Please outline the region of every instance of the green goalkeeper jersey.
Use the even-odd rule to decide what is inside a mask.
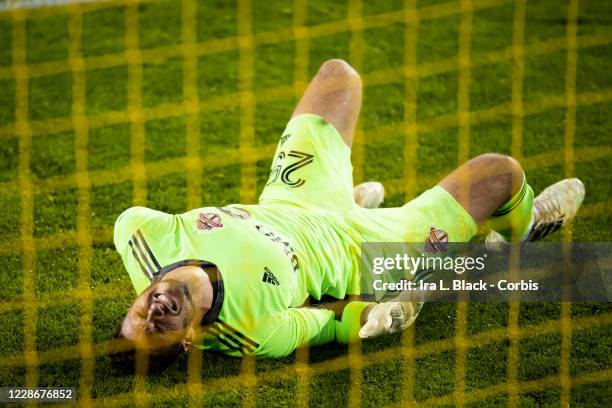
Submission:
[[[181,265],[209,262],[217,266],[220,276],[213,279],[214,296],[213,307],[204,320],[205,335],[199,348],[213,350],[236,356],[251,354],[275,357],[287,355],[302,344],[321,344],[336,340],[346,342],[349,335],[333,311],[320,308],[300,307],[310,295],[318,300],[325,294],[339,299],[359,291],[359,243],[351,239],[344,228],[333,227],[339,224],[313,212],[302,212],[297,207],[252,205],[202,208],[177,215],[173,215],[142,207],[133,207],[121,214],[116,222],[114,239],[137,294],[146,289],[154,277]]]

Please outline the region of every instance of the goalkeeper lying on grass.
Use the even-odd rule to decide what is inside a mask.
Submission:
[[[519,163],[510,157],[493,153],[481,155],[463,164],[434,187],[402,207],[377,209],[385,194],[380,183],[366,183],[353,189],[350,150],[361,103],[362,87],[359,75],[343,60],[331,60],[324,63],[299,102],[278,144],[268,182],[257,204],[199,208],[176,216],[141,207],[130,208],[120,215],[115,224],[114,240],[138,295],[121,323],[117,336],[148,351],[150,369],[163,367],[192,346],[231,355],[286,356],[303,344],[317,345],[335,341],[342,343],[405,329],[416,319],[421,303],[399,302],[376,303],[350,299],[360,293],[360,246],[362,242],[425,242],[432,228],[443,231],[451,242],[467,242],[477,233],[477,226],[486,222],[493,229],[487,241],[539,239],[561,227],[574,216],[584,197],[584,187],[578,179],[567,179],[550,186],[536,200]],[[308,300],[325,298],[348,300],[335,310],[307,306]],[[135,354],[133,350],[114,355],[118,362]]]

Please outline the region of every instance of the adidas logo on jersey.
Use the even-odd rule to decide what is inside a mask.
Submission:
[[[269,268],[265,267],[264,268],[264,272],[262,280],[264,282],[275,285],[279,285],[279,282]]]

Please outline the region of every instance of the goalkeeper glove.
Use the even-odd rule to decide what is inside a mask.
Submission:
[[[374,306],[370,311],[367,317],[367,321],[359,331],[359,337],[364,338],[368,338],[378,336],[382,334],[395,333],[406,329],[415,321],[422,306],[421,302],[414,303],[412,302],[388,301],[390,302],[379,303]]]

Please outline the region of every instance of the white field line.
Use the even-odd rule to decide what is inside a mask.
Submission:
[[[0,13],[7,11],[22,9],[33,9],[66,6],[74,4],[91,4],[98,3],[96,4],[109,3],[118,3],[118,0],[0,0]],[[140,3],[147,3],[155,0],[140,0]]]
[[[4,10],[25,9],[30,9],[46,7],[59,6],[80,3],[90,3],[108,1],[110,0],[7,0],[0,2],[0,11]]]

